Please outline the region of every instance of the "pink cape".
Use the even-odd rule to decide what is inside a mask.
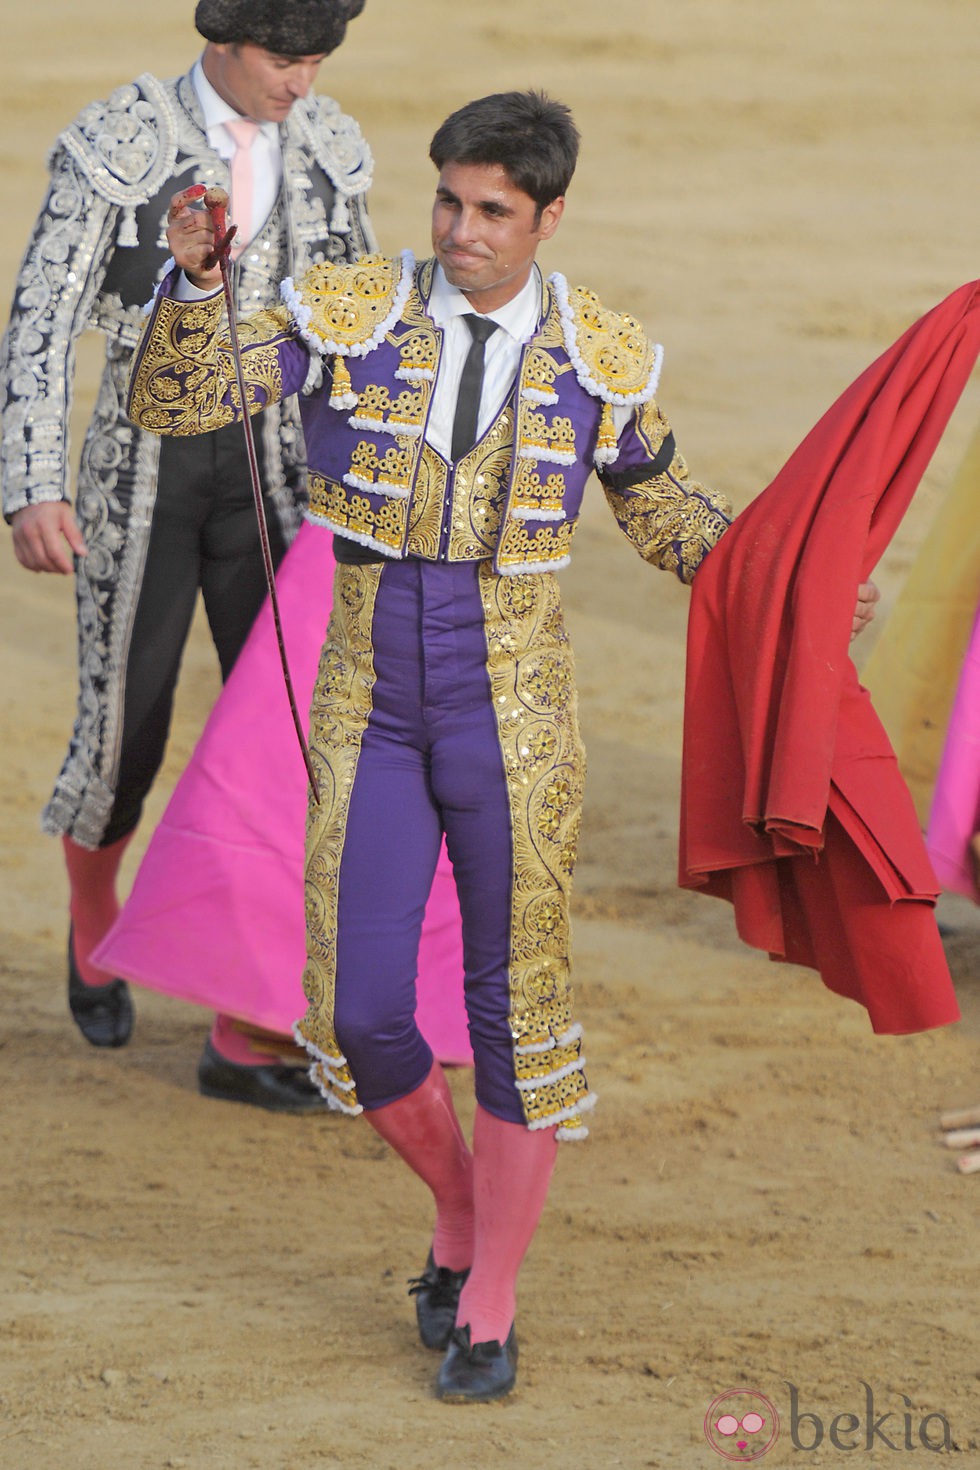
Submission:
[[[932,909],[939,886],[929,863],[912,802],[883,729],[846,653],[855,596],[898,525],[980,351],[980,284],[973,281],[918,321],[836,401],[770,485],[735,522],[695,576],[690,610],[681,823],[680,883],[732,901],[741,938],[774,956],[816,968],[829,988],[865,1004],[876,1032],[911,1032],[957,1020],[959,1012]]]
[[[978,612],[962,668],[951,713],[932,802],[926,843],[938,880],[944,889],[965,895],[977,903],[978,893],[973,881],[969,851],[971,839],[980,828],[980,616]]]
[[[266,602],[141,862],[131,893],[113,929],[93,957],[101,968],[140,984],[285,1035],[306,1008],[301,981],[305,961],[303,867],[306,774],[283,683],[271,607]],[[437,1058],[452,1065],[472,1061],[463,999],[461,922],[451,867],[443,847],[425,919],[419,957],[417,1022]],[[284,636],[300,712],[309,708],[322,640],[329,618],[333,565],[330,534],[305,523],[280,568],[277,580]]]

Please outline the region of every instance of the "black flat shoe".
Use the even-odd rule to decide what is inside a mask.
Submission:
[[[78,971],[74,955],[73,930],[70,926],[68,940],[68,1003],[72,1017],[82,1034],[93,1046],[105,1048],[121,1047],[129,1040],[133,1028],[134,1012],[128,985],[121,979],[117,978],[104,985],[92,986],[86,984]]]
[[[198,1083],[201,1094],[208,1097],[257,1106],[274,1112],[299,1114],[328,1112],[328,1103],[304,1069],[280,1063],[252,1066],[236,1064],[222,1057],[207,1039],[198,1067]]]
[[[466,1325],[452,1330],[448,1351],[439,1371],[436,1386],[436,1397],[449,1402],[486,1402],[507,1396],[515,1385],[518,1350],[515,1327],[513,1325],[504,1344],[496,1340],[470,1344],[470,1326]]]
[[[469,1274],[469,1268],[459,1272],[436,1266],[431,1249],[422,1275],[409,1281],[409,1295],[416,1298],[416,1313],[419,1335],[424,1347],[444,1351],[449,1344],[454,1326],[460,1294]]]

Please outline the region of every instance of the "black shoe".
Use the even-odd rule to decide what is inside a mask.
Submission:
[[[424,1346],[428,1348],[443,1351],[448,1347],[455,1323],[456,1313],[461,1290],[469,1275],[469,1268],[458,1272],[436,1266],[430,1249],[423,1274],[409,1281],[409,1294],[416,1297],[416,1313],[419,1335]]]
[[[93,1046],[106,1048],[123,1046],[129,1039],[132,1031],[134,1015],[129,989],[125,981],[117,978],[104,985],[92,986],[86,984],[78,971],[74,955],[73,928],[70,926],[68,940],[68,1002],[71,1014],[81,1033]]]
[[[436,1396],[448,1402],[486,1402],[506,1396],[515,1385],[518,1350],[515,1327],[511,1329],[503,1345],[497,1340],[470,1344],[470,1325],[453,1328],[447,1353],[437,1377]]]
[[[328,1103],[304,1069],[280,1063],[252,1066],[236,1064],[222,1057],[207,1039],[198,1067],[199,1092],[204,1096],[253,1105],[277,1112],[298,1114],[328,1112]]]

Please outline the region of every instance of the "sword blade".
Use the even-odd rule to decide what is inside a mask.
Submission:
[[[255,445],[248,405],[247,388],[237,328],[237,316],[232,289],[229,253],[232,238],[235,232],[233,227],[228,231],[221,230],[216,248],[220,265],[236,381],[242,412],[242,419],[253,498],[258,525],[263,562],[283,675],[293,723],[315,802],[320,804],[320,792],[307,741],[299,714],[285,646],[271,550]]]

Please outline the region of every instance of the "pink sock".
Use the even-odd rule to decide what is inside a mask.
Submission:
[[[416,1091],[383,1107],[363,1112],[368,1122],[394,1148],[431,1190],[436,1204],[436,1220],[432,1247],[435,1264],[457,1272],[470,1267],[473,1253],[473,1160],[460,1126],[442,1067],[435,1062],[426,1080]]]
[[[105,848],[90,850],[82,847],[66,836],[61,839],[69,884],[69,909],[72,925],[72,943],[75,966],[84,983],[94,986],[107,984],[115,977],[90,963],[88,957],[107,934],[118,916],[119,906],[116,889],[118,871],[131,833]]]
[[[235,1025],[233,1019],[226,1015],[217,1014],[209,1038],[212,1046],[223,1059],[237,1065],[250,1066],[270,1065],[282,1060],[280,1056],[255,1049],[248,1038]]]
[[[516,1307],[516,1283],[519,1269],[538,1223],[546,1199],[558,1145],[554,1129],[528,1130],[524,1125],[502,1121],[478,1106],[475,1114],[473,1154],[474,1162],[475,1246],[472,1270],[461,1294],[457,1318],[460,1327],[469,1323],[471,1342],[505,1341],[514,1322]]]

